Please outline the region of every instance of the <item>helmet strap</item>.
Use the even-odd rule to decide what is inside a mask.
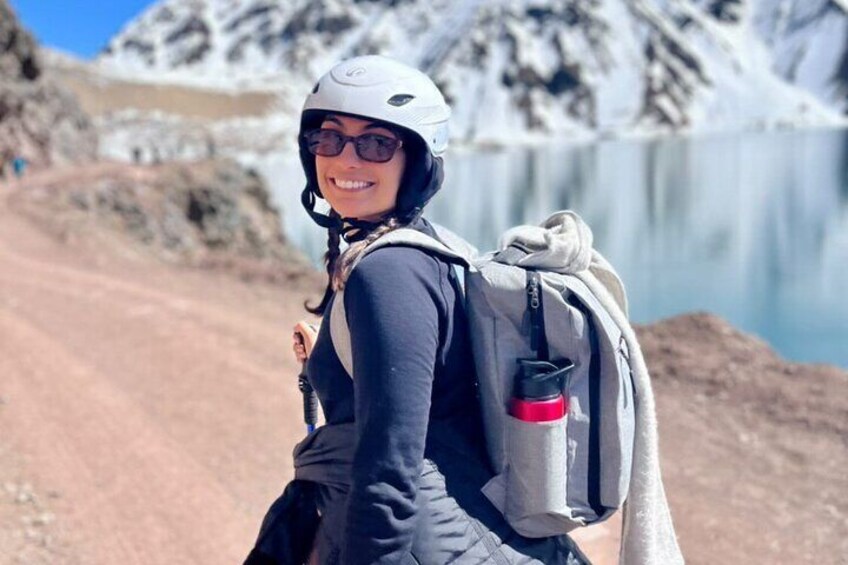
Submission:
[[[308,183],[301,195],[301,202],[304,208],[312,219],[320,226],[329,229],[335,227],[341,230],[342,226],[342,221],[339,217],[334,217],[315,211],[316,196]]]
[[[383,221],[374,222],[352,218],[342,218],[341,236],[348,244],[360,241],[366,237],[372,231],[382,225]],[[380,219],[385,221],[386,217]]]
[[[375,222],[353,218],[343,218],[336,215],[328,215],[315,211],[316,199],[316,193],[307,185],[302,192],[301,197],[301,201],[303,206],[309,215],[318,225],[327,229],[336,228],[340,232],[341,236],[347,243],[351,243],[362,240],[372,231],[381,225],[388,215],[379,221]]]

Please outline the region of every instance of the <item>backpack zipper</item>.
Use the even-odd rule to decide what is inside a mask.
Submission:
[[[527,270],[526,273],[527,280],[526,284],[527,304],[530,320],[530,347],[537,354],[537,359],[547,361],[549,360],[549,356],[547,340],[545,334],[543,306],[541,290],[541,277],[538,272]]]

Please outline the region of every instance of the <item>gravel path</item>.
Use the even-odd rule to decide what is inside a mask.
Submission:
[[[304,316],[303,300],[316,298],[322,289],[243,281],[231,273],[167,265],[107,231],[92,240],[30,220],[16,208],[16,196],[45,183],[79,182],[106,173],[144,177],[146,169],[101,163],[78,171],[49,171],[0,188],[0,564],[239,564],[253,543],[262,515],[291,476],[291,448],[303,435],[296,365],[290,353],[290,328]],[[848,553],[848,374],[833,367],[786,363],[760,342],[707,315],[692,314],[639,329],[657,400],[665,484],[682,548],[689,563],[845,564]],[[619,522],[614,520],[574,535],[597,565],[615,564]]]
[[[235,563],[247,553],[263,513],[291,473],[290,446],[301,435],[294,378],[297,368],[288,354],[288,329],[301,314],[302,295],[240,283],[231,277],[103,256],[74,255],[9,211],[5,200],[0,209],[0,427],[2,506],[0,562],[99,563]]]

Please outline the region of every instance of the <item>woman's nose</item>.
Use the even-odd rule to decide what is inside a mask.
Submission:
[[[356,152],[355,143],[353,140],[347,140],[338,157],[344,164],[358,166],[361,164],[361,160]]]

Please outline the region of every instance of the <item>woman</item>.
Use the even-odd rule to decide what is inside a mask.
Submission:
[[[300,131],[300,155],[307,179],[302,201],[310,215],[328,230],[327,269],[330,281],[322,300],[311,313],[329,314],[335,291],[342,287],[353,355],[353,378],[346,373],[333,347],[326,322],[315,337],[299,323],[295,336],[306,334],[303,345],[295,338],[295,355],[307,364],[308,379],[318,396],[327,423],[296,450],[297,477],[315,481],[315,497],[321,518],[311,559],[323,564],[396,563],[580,563],[586,561],[567,536],[530,540],[515,533],[479,491],[490,478],[477,402],[475,374],[460,288],[449,263],[423,250],[409,247],[386,247],[367,255],[352,269],[351,264],[369,243],[401,225],[435,236],[433,228],[420,213],[442,184],[442,154],[447,146],[449,109],[437,87],[423,73],[387,58],[370,56],[344,61],[321,78],[305,102]],[[325,198],[331,209],[327,216],[315,211],[316,198]],[[339,250],[342,237],[350,244],[342,255]]]

